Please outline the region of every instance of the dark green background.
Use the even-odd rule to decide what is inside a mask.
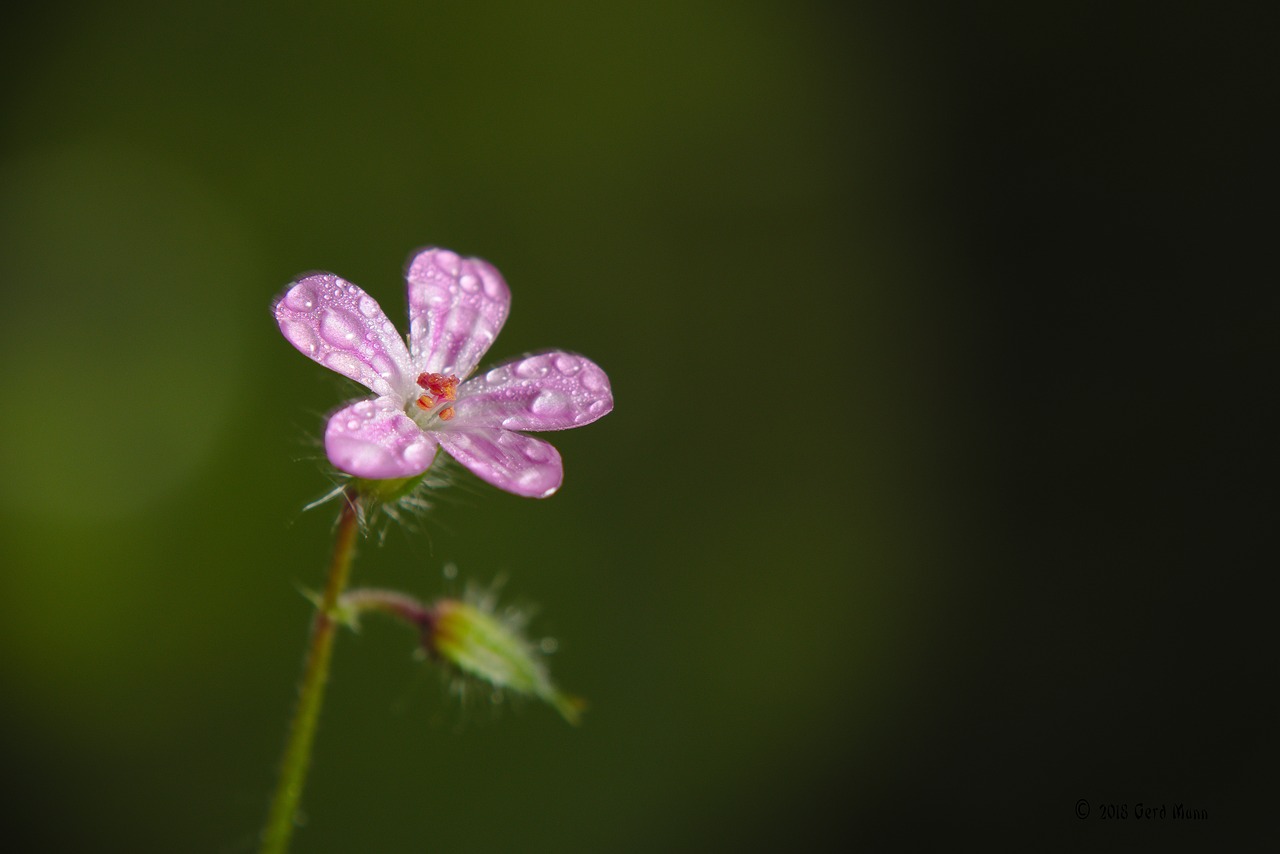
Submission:
[[[557,345],[587,354],[609,371],[618,405],[605,421],[554,437],[566,460],[565,488],[547,502],[520,500],[461,477],[423,527],[362,548],[354,581],[431,596],[449,588],[443,566],[538,608],[533,630],[559,638],[553,673],[592,708],[577,730],[537,704],[458,711],[401,627],[376,621],[340,638],[296,852],[649,851],[908,850],[1034,836],[1037,849],[1246,847],[1275,836],[1275,639],[1255,579],[1274,572],[1275,470],[1261,411],[1274,395],[1275,269],[1260,260],[1274,236],[1257,176],[1272,154],[1258,129],[1275,104],[1273,50],[1262,21],[1228,20],[1188,6],[1022,11],[1018,5],[908,14],[895,4],[685,3],[67,3],[21,12],[0,35],[4,134],[0,142],[0,595],[0,731],[6,840],[27,851],[251,851],[266,808],[306,636],[309,605],[298,590],[320,585],[334,511],[300,509],[327,489],[316,446],[326,411],[361,392],[289,348],[267,312],[272,297],[299,272],[328,269],[362,285],[402,324],[402,264],[414,248],[435,243],[494,261],[512,286],[515,308],[491,358]],[[1208,823],[1134,822],[1138,802],[1208,810]],[[1128,805],[1129,821],[1099,821],[1104,804]]]

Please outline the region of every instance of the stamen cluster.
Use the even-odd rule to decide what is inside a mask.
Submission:
[[[434,408],[443,403],[449,403],[456,401],[459,378],[455,375],[446,376],[440,373],[428,373],[424,372],[417,377],[416,384],[422,388],[425,393],[418,397],[415,402],[420,409],[430,412]],[[452,406],[445,406],[435,414],[443,421],[448,421],[452,419],[455,413]]]

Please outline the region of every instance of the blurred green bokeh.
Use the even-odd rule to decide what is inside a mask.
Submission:
[[[461,477],[422,526],[361,547],[354,581],[429,596],[450,588],[445,566],[482,585],[505,576],[504,596],[538,605],[533,630],[556,637],[555,680],[591,703],[579,729],[539,705],[459,710],[402,628],[369,618],[361,634],[340,637],[296,852],[822,850],[882,808],[917,817],[888,799],[915,789],[905,781],[945,730],[961,663],[1000,640],[982,627],[1011,610],[959,573],[988,506],[966,437],[988,434],[962,402],[966,308],[950,272],[957,250],[926,188],[939,186],[948,82],[893,18],[855,6],[761,2],[554,3],[172,4],[144,1],[31,9],[3,35],[5,133],[0,144],[0,393],[1,725],[7,785],[6,835],[29,851],[252,851],[265,812],[308,629],[306,590],[319,585],[332,538],[333,508],[300,509],[328,489],[318,444],[326,411],[364,391],[306,360],[280,337],[267,307],[297,273],[327,269],[361,285],[403,323],[402,263],[427,243],[490,259],[511,283],[515,306],[491,359],[554,345],[585,353],[609,371],[617,409],[597,425],[555,436],[568,472],[563,490],[547,502],[520,500]],[[1080,793],[1073,787],[1037,804],[1064,812]]]

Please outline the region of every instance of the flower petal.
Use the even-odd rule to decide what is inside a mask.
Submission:
[[[274,312],[282,333],[301,352],[323,365],[366,386],[379,395],[402,395],[406,386],[411,385],[411,361],[404,342],[375,300],[358,287],[331,273],[318,273],[296,280],[275,303]]]
[[[412,258],[407,272],[411,343],[414,369],[418,372],[434,372],[465,377],[473,370],[498,334],[508,314],[511,293],[498,271],[484,260],[461,257],[445,249],[426,249]]]
[[[463,430],[434,431],[434,436],[448,453],[482,479],[503,490],[526,497],[548,497],[560,487],[563,477],[561,457],[554,447],[540,439],[496,428],[471,428]]]
[[[401,410],[398,401],[391,397],[381,397],[374,400],[362,400],[340,410],[330,418],[325,434],[325,447],[328,458],[340,470],[361,478],[376,479],[411,477],[423,473],[433,461],[437,443],[430,434],[424,432]]]
[[[547,431],[565,429],[590,423],[611,411],[613,403],[609,381],[603,370],[584,357],[564,352],[549,352],[529,356],[499,366],[464,383],[459,389],[452,426],[500,426],[509,430]]]

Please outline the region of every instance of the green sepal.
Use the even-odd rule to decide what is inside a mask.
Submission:
[[[421,474],[406,478],[378,479],[353,478],[352,487],[361,498],[373,504],[393,504],[414,491],[428,474],[429,468]]]

